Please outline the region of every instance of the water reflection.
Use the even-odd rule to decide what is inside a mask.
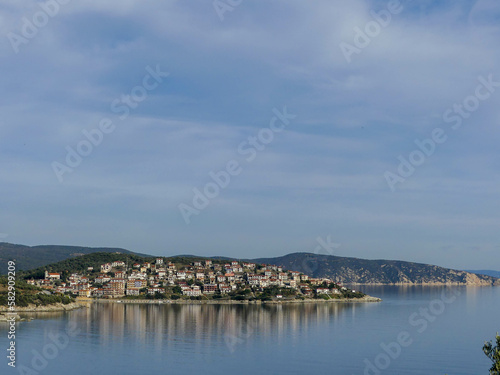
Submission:
[[[76,323],[81,331],[81,337],[86,337],[90,340],[99,340],[100,344],[118,343],[130,340],[145,344],[153,344],[158,347],[173,341],[203,342],[204,345],[211,344],[213,340],[232,346],[240,344],[251,335],[272,336],[274,340],[285,335],[290,336],[295,331],[306,331],[315,326],[331,324],[331,320],[353,318],[356,309],[363,308],[360,304],[338,303],[324,304],[262,305],[128,305],[112,303],[95,303],[91,308],[74,311],[69,314],[67,319]]]

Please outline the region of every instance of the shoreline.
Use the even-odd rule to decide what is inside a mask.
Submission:
[[[381,298],[369,296],[367,296],[360,298],[334,299],[325,300],[321,299],[287,300],[267,301],[256,300],[252,301],[222,300],[180,300],[182,299],[174,300],[150,300],[104,299],[98,299],[91,301],[97,303],[109,303],[132,304],[143,304],[166,305],[244,305],[254,305],[277,304],[289,304],[332,303],[367,303],[382,302]]]
[[[84,304],[80,303],[78,302],[73,302],[68,304],[64,304],[60,303],[42,306],[38,306],[31,304],[25,307],[20,307],[16,306],[15,310],[9,310],[8,306],[0,306],[0,315],[3,315],[11,313],[37,312],[53,312],[70,311],[84,307]]]
[[[8,306],[0,306],[0,322],[5,321],[4,317],[8,314],[27,313],[52,312],[67,312],[86,307],[90,308],[93,303],[133,304],[144,305],[236,305],[258,305],[309,304],[320,303],[318,304],[329,303],[373,303],[383,301],[379,297],[366,296],[361,298],[335,299],[331,299],[327,300],[319,299],[291,300],[271,301],[262,301],[258,300],[252,301],[218,300],[146,300],[96,299],[84,299],[65,305],[60,303],[52,305],[39,306],[31,305],[24,307],[18,307],[12,311],[8,310]]]

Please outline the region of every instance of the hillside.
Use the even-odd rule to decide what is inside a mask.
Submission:
[[[114,253],[119,252],[125,254],[136,254],[127,250],[118,248],[96,248],[73,246],[61,246],[55,245],[29,246],[7,243],[0,243],[0,274],[7,274],[7,261],[16,259],[16,269],[19,271],[32,269],[49,264],[58,262],[65,259],[72,258],[82,255],[98,252]],[[139,255],[148,256],[143,254],[137,254]]]
[[[500,279],[484,275],[479,275],[463,271],[454,270],[426,264],[387,260],[372,260],[305,253],[294,253],[275,258],[261,258],[252,260],[260,263],[280,265],[288,269],[305,273],[313,277],[327,277],[339,283],[350,284],[422,284],[426,285],[439,284],[484,285],[500,285]]]
[[[290,270],[302,272],[313,277],[328,277],[340,283],[350,284],[450,284],[473,285],[500,285],[500,280],[494,276],[494,271],[475,271],[469,272],[449,269],[426,264],[388,260],[372,260],[305,253],[293,253],[281,257],[253,259],[253,262],[280,265]],[[17,270],[33,270],[38,274],[44,270],[67,269],[94,267],[103,262],[126,259],[133,261],[139,261],[137,257],[154,258],[149,255],[135,253],[121,248],[95,248],[71,246],[61,246],[49,245],[33,247],[6,243],[0,243],[0,274],[6,274],[7,264],[8,259],[16,259]],[[74,259],[85,254],[91,254],[97,252],[110,254],[99,254],[96,259],[86,257],[80,261],[64,263],[63,260]],[[225,257],[212,257],[209,259],[232,260]],[[204,258],[187,255],[177,257],[194,258]]]
[[[465,271],[476,274],[481,275],[492,276],[490,277],[500,278],[500,271],[488,270],[465,270]]]
[[[28,270],[21,273],[24,278],[43,278],[45,271],[52,272],[58,272],[62,273],[63,278],[72,273],[85,271],[90,267],[94,268],[93,273],[100,273],[100,264],[111,263],[117,261],[122,261],[126,263],[131,267],[133,263],[152,262],[156,259],[152,256],[144,256],[136,254],[130,252],[126,253],[112,253],[96,252],[77,257],[70,258],[54,263],[41,266],[37,268]],[[185,256],[177,256],[164,258],[174,263],[182,265],[190,263],[194,261],[200,261],[209,258],[187,255]]]

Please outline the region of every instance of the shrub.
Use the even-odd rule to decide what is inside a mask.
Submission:
[[[500,375],[500,334],[499,336],[497,332],[496,339],[496,346],[493,346],[493,343],[491,341],[486,343],[483,347],[483,350],[485,354],[493,363],[492,367],[490,369],[490,375]]]

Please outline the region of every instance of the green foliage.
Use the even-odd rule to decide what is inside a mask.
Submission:
[[[347,289],[349,290],[343,290],[341,291],[344,298],[361,298],[365,296],[365,294],[360,292],[352,292],[354,291]]]
[[[483,345],[483,350],[485,354],[493,363],[493,364],[489,371],[490,371],[490,375],[500,375],[500,334],[499,336],[497,332],[496,339],[496,346],[494,346],[492,342],[486,342],[484,346]]]
[[[73,273],[80,272],[86,272],[88,267],[94,267],[94,269],[100,269],[100,264],[109,263],[116,261],[121,261],[128,262],[130,264],[143,262],[147,259],[136,255],[130,254],[102,253],[94,253],[64,260],[56,263],[45,266],[29,271],[24,272],[20,275],[25,279],[35,278],[36,279],[43,278],[45,270],[52,272],[61,272],[62,279],[65,280]]]
[[[182,290],[180,286],[179,285],[175,285],[172,289],[172,293],[177,294],[175,295],[180,295],[182,294]]]
[[[155,292],[154,297],[153,295],[154,299],[165,299],[167,298],[166,294],[158,292]]]
[[[59,262],[65,259],[78,259],[78,255],[85,254],[89,254],[99,252],[111,253],[120,252],[124,255],[128,253],[148,257],[144,254],[138,254],[132,253],[127,250],[116,248],[95,248],[71,246],[63,246],[47,245],[30,247],[30,246],[12,244],[8,243],[0,243],[0,274],[7,274],[7,264],[8,260],[16,260],[16,271],[28,270],[32,269],[53,263]],[[42,274],[36,278],[44,278]]]

